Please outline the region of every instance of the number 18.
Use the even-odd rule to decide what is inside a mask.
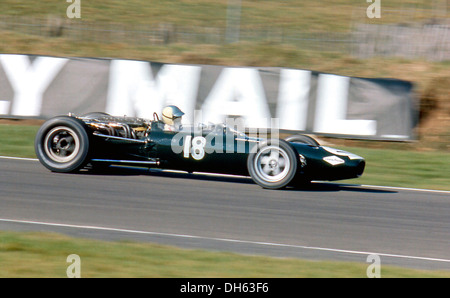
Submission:
[[[200,136],[194,137],[192,140],[192,136],[186,136],[183,150],[185,158],[189,158],[190,154],[195,160],[201,160],[205,156],[205,152],[204,148],[206,144],[206,140],[204,137]]]

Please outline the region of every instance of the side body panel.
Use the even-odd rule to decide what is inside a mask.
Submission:
[[[348,152],[322,146],[317,147],[299,143],[291,143],[299,154],[303,155],[306,161],[305,165],[299,167],[298,174],[302,174],[308,180],[338,180],[356,178],[362,175],[365,167],[365,160],[361,157],[355,155]]]
[[[166,168],[184,170],[190,172],[207,172],[233,174],[244,175],[248,175],[246,164],[248,153],[248,146],[247,142],[237,141],[235,136],[221,133],[199,132],[192,131],[170,132],[159,130],[152,130],[148,138],[149,144],[147,148],[149,157],[157,158],[161,161],[160,168]]]
[[[244,175],[248,175],[247,160],[249,153],[258,143],[255,139],[233,133],[225,129],[217,129],[216,131],[186,130],[179,132],[165,131],[155,122],[150,132],[146,138],[138,140],[129,140],[124,138],[104,137],[97,136],[92,131],[91,158],[96,159],[129,160],[141,161],[158,160],[160,168],[181,170],[191,172],[205,172]],[[291,142],[291,144],[304,161],[298,165],[297,175],[301,175],[307,180],[335,180],[356,178],[362,175],[365,165],[364,159],[353,154],[339,150],[322,146],[314,146],[296,142]]]

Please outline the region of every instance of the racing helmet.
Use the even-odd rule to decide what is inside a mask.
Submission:
[[[162,111],[162,119],[165,124],[170,125],[174,125],[176,121],[177,122],[181,122],[181,117],[185,114],[179,108],[173,105],[169,105],[169,106],[164,107]]]

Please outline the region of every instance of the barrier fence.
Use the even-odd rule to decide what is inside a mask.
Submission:
[[[271,42],[277,44],[290,44],[305,50],[324,52],[336,52],[360,58],[367,58],[376,56],[426,59],[432,61],[441,61],[450,60],[450,25],[445,23],[438,23],[372,24],[364,22],[355,22],[349,32],[313,32],[275,27],[255,28],[240,28],[239,35],[239,41]],[[173,43],[202,44],[223,44],[227,42],[226,28],[210,27],[190,27],[164,23],[152,25],[136,24],[122,24],[111,22],[93,22],[82,20],[72,21],[66,18],[42,18],[0,15],[0,30],[16,32],[24,34],[54,38],[63,37],[68,39],[87,42],[110,43],[123,43],[147,46],[158,45],[167,45]]]

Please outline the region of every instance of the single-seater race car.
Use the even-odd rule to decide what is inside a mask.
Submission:
[[[188,172],[204,172],[250,176],[256,184],[268,189],[278,189],[288,186],[301,184],[315,180],[336,180],[356,178],[362,175],[365,167],[365,159],[349,152],[318,145],[317,141],[307,135],[294,135],[285,139],[252,137],[236,130],[226,124],[202,125],[174,130],[167,127],[167,121],[162,121],[155,112],[153,120],[134,117],[118,117],[99,112],[79,116],[69,115],[59,116],[49,119],[40,127],[35,140],[35,149],[38,159],[45,167],[54,172],[75,172],[87,167],[104,169],[111,165],[126,165],[165,169],[180,170]],[[180,117],[175,111],[170,114],[169,124],[173,124],[173,119]]]

